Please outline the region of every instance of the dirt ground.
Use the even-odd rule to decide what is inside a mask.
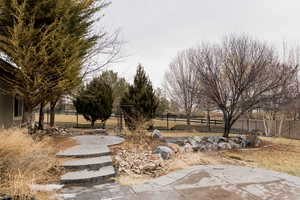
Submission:
[[[296,140],[281,138],[269,138],[263,137],[264,147],[256,149],[237,150],[231,151],[222,152],[222,156],[223,156],[229,159],[242,161],[246,163],[247,166],[256,167],[277,171],[300,177],[300,141]]]

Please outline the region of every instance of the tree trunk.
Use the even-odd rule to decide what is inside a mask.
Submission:
[[[55,123],[55,108],[57,101],[58,100],[53,100],[55,101],[51,101],[50,104],[50,127],[54,127]]]
[[[272,120],[274,117],[271,112],[271,114],[268,114],[266,111],[263,116],[263,119],[265,131],[265,135],[267,136],[271,136],[271,132],[273,125],[273,120]]]
[[[39,130],[43,130],[44,128],[44,103],[43,101],[40,105],[39,115],[39,119],[38,128]]]
[[[187,124],[190,128],[191,122],[190,123],[191,115],[189,112],[187,115]]]
[[[263,122],[264,128],[265,136],[269,136],[269,131],[267,123],[265,117],[263,117]]]
[[[91,123],[91,127],[94,128],[95,124],[95,120],[92,120]]]
[[[228,117],[224,112],[224,132],[223,137],[224,137],[228,138],[229,136],[229,135],[231,128],[231,117]]]
[[[30,129],[34,128],[33,113],[32,115],[33,110],[32,106],[25,103],[24,104],[24,110],[22,120],[22,126],[25,127],[26,127]]]
[[[210,119],[210,111],[208,108],[207,113],[207,121],[208,131],[211,132]]]
[[[106,121],[102,121],[102,128],[105,129],[106,127]],[[152,131],[153,129],[153,123],[151,123],[150,128]],[[152,125],[152,130],[151,128]]]
[[[223,122],[225,123],[224,126],[225,124],[224,128],[224,132],[223,137],[228,138],[229,136],[230,130],[229,126],[227,122]]]

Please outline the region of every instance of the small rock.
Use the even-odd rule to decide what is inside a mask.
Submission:
[[[183,148],[183,151],[186,152],[192,152],[193,150],[193,148],[191,144],[190,143],[186,143]]]
[[[222,150],[228,150],[232,149],[232,147],[230,143],[224,142],[222,142],[218,144],[218,147]]]
[[[208,137],[207,140],[209,142],[212,144],[218,144],[219,142],[219,137],[215,136],[210,136],[212,137]]]
[[[207,151],[217,151],[219,148],[218,144],[208,144],[207,146],[206,144]]]
[[[229,144],[231,145],[231,149],[237,149],[241,148],[241,146],[239,142],[234,142],[233,140],[229,140]]]

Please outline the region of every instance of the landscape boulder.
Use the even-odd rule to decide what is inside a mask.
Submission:
[[[193,150],[193,149],[192,145],[188,142],[186,142],[183,147],[183,152],[192,152]]]
[[[228,150],[232,149],[232,147],[230,143],[226,142],[222,142],[218,144],[219,149],[222,150]]]
[[[172,156],[173,154],[174,156],[174,152],[170,147],[166,146],[157,146],[153,152],[155,153],[153,154],[158,154],[165,160],[167,160],[171,158]]]
[[[261,141],[257,135],[248,135],[244,137],[245,143],[246,143],[246,147],[259,147],[261,143]]]
[[[155,129],[152,134],[152,138],[157,139],[161,138],[162,136],[161,132],[159,130]]]
[[[263,142],[255,135],[244,135],[240,136],[232,137],[227,138],[219,136],[211,136],[205,137],[195,136],[189,137],[187,141],[191,146],[194,151],[210,151],[225,150],[236,149],[254,147],[258,147]]]

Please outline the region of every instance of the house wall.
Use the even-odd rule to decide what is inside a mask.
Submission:
[[[0,93],[0,128],[6,128],[14,125],[14,115],[13,108],[14,98],[11,96],[5,95]]]

